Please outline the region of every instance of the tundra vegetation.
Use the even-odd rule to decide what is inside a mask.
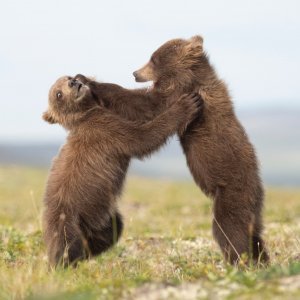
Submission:
[[[124,214],[124,233],[119,243],[113,249],[91,260],[80,262],[76,268],[65,268],[51,269],[48,264],[41,231],[42,199],[48,170],[19,167],[0,167],[0,299],[255,299],[300,299],[300,188],[266,187],[265,218],[265,228],[264,235],[271,258],[269,267],[246,266],[242,263],[236,268],[225,263],[217,244],[213,241],[211,227],[212,202],[202,194],[193,182],[179,182],[164,180],[129,177],[120,202],[120,209]]]

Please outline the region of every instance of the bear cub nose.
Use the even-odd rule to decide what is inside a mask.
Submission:
[[[77,80],[73,78],[74,79],[70,79],[68,83],[69,87],[72,87],[77,85],[78,84]]]

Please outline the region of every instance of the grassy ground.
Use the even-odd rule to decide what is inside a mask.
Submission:
[[[46,179],[46,171],[15,167],[0,168],[0,299],[151,299],[300,299],[300,190],[292,190],[273,188],[267,189],[265,216],[266,229],[265,234],[272,261],[267,269],[257,269],[253,267],[235,268],[224,264],[221,254],[211,235],[211,202],[191,183],[162,181],[136,178],[129,178],[120,205],[125,218],[125,230],[121,241],[114,249],[95,259],[81,263],[76,269],[56,270],[49,270],[41,235],[41,201]]]

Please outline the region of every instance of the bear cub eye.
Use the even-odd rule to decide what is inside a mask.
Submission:
[[[61,92],[57,92],[56,96],[58,100],[59,99],[62,97],[62,93]]]
[[[152,56],[150,60],[151,60],[151,61],[155,66],[158,62],[157,59]]]

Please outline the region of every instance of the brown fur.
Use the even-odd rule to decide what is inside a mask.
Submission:
[[[143,68],[135,73],[137,81],[154,80],[154,89],[172,96],[189,91],[198,90],[205,103],[204,122],[194,122],[180,139],[184,151],[186,156],[188,165],[196,182],[205,193],[214,199],[214,209],[213,232],[226,258],[232,263],[236,263],[242,254],[246,253],[256,261],[268,261],[268,256],[266,252],[264,243],[261,237],[262,229],[262,218],[261,214],[264,196],[255,152],[241,124],[236,118],[231,100],[225,83],[219,79],[203,50],[203,39],[198,35],[189,40],[175,39],[164,44],[153,54],[150,62]],[[153,74],[149,79],[145,74]]]
[[[263,229],[261,212],[263,207],[264,194],[255,152],[242,126],[235,115],[230,96],[225,83],[219,79],[203,50],[203,39],[197,35],[189,40],[177,39],[169,41],[160,47],[152,56],[150,61],[139,71],[134,72],[137,81],[153,81],[154,85],[151,91],[145,89],[135,90],[128,90],[116,85],[90,81],[91,86],[97,96],[105,102],[107,106],[128,119],[150,119],[169,105],[181,94],[197,90],[201,95],[205,103],[204,117],[194,121],[180,138],[181,145],[185,153],[188,165],[196,183],[206,194],[214,200],[213,233],[221,248],[226,259],[233,264],[237,262],[244,252],[255,261],[267,262],[269,258],[261,235]]]
[[[117,199],[120,195],[129,163],[131,157],[143,157],[158,149],[161,145],[165,143],[168,137],[184,127],[195,117],[201,105],[200,97],[197,95],[183,96],[178,100],[166,111],[152,121],[143,124],[131,122],[121,118],[104,108],[101,102],[93,96],[89,87],[70,77],[61,77],[52,87],[49,94],[49,106],[48,111],[44,113],[43,118],[50,123],[59,123],[69,131],[67,141],[54,161],[48,180],[45,194],[44,233],[50,263],[54,265],[61,263],[65,266],[92,255],[96,255],[107,249],[117,241],[121,234],[123,225],[121,216],[118,211]]]

